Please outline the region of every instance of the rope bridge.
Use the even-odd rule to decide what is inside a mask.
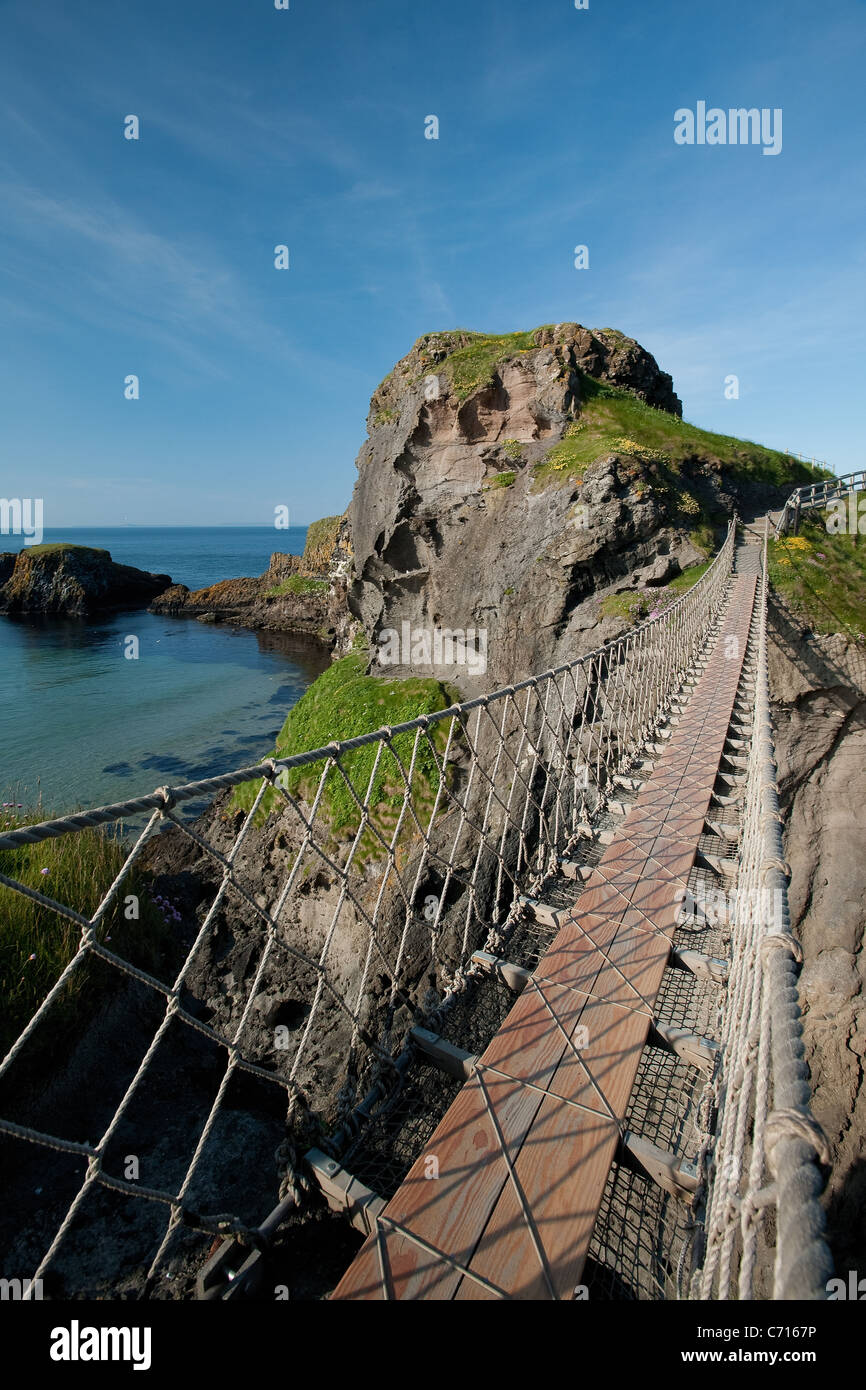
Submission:
[[[578,861],[613,838],[625,788],[634,788],[705,655],[729,602],[737,538],[733,522],[718,556],[699,582],[657,617],[577,660],[488,695],[350,740],[2,834],[0,853],[147,817],[89,915],[0,871],[0,886],[40,908],[45,933],[71,922],[81,932],[77,948],[0,1065],[0,1132],[7,1137],[2,1158],[28,1182],[27,1154],[53,1155],[64,1165],[63,1210],[48,1200],[20,1248],[28,1250],[47,1232],[32,1280],[60,1271],[64,1291],[93,1292],[85,1265],[106,1217],[103,1199],[160,1214],[159,1236],[117,1253],[118,1266],[141,1265],[138,1296],[166,1296],[161,1279],[182,1279],[192,1248],[199,1297],[230,1297],[253,1285],[284,1227],[327,1201],[367,1234],[472,1068],[466,1061],[494,1038],[509,1009],[490,982],[490,961],[517,960],[531,973],[557,933],[535,906],[553,883],[585,874]],[[821,1297],[830,1269],[820,1206],[822,1138],[810,1115],[795,982],[797,948],[788,921],[766,676],[766,555],[750,639],[755,687],[745,779],[737,909],[718,1048],[697,1105],[700,1135],[690,1205],[687,1269],[677,1285],[681,1297],[749,1297],[776,1209],[775,1297]],[[135,1066],[118,1079],[97,1140],[82,1139],[73,1101],[59,1107],[63,1125],[36,1121],[16,1082],[61,1007],[94,963],[163,1012]],[[118,1144],[156,1077],[180,1068],[179,1030],[202,1041],[211,1060],[206,1101],[188,1123],[188,1149],[173,1182],[146,1184],[119,1171]],[[113,947],[107,926],[135,876],[148,870],[168,842],[187,854],[202,900],[181,914],[182,958],[171,972],[146,969]],[[246,1078],[283,1107],[271,1213],[257,1224],[241,1202],[225,1210],[206,1208],[201,1195],[234,1190],[222,1177],[227,1113],[239,1078]],[[197,996],[216,987],[218,944],[228,937],[246,942],[242,985],[214,1011]],[[287,977],[303,1005],[285,1022],[263,1031],[259,1004]],[[191,825],[180,810],[205,796],[218,807]],[[769,924],[762,906],[766,887],[774,889],[782,914]],[[602,1232],[614,1221],[601,1204],[594,1258],[604,1263]]]

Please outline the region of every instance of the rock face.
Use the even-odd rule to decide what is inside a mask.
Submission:
[[[690,541],[681,516],[677,525],[659,497],[634,486],[640,472],[629,454],[610,454],[593,464],[582,480],[552,476],[540,487],[533,471],[579,420],[584,373],[629,389],[648,402],[679,417],[682,410],[669,378],[637,343],[609,330],[596,334],[573,323],[537,330],[530,346],[507,355],[475,389],[459,389],[441,365],[451,353],[473,343],[471,335],[445,334],[423,337],[372,396],[367,439],[357,459],[359,475],[349,513],[355,555],[347,602],[373,641],[381,643],[383,633],[436,628],[485,634],[486,662],[468,660],[450,675],[468,695],[577,656],[614,634],[618,623],[600,618],[600,599],[617,588],[632,585],[647,569],[656,585],[703,556]],[[417,676],[434,673],[416,654],[411,667]]]
[[[513,682],[596,648],[627,624],[602,610],[604,599],[643,588],[663,602],[662,589],[684,566],[704,557],[691,538],[697,497],[721,518],[732,509],[736,488],[717,472],[683,466],[683,507],[649,485],[645,468],[628,448],[615,449],[592,462],[582,477],[549,471],[541,486],[533,468],[579,424],[587,377],[624,388],[674,417],[682,413],[670,379],[638,344],[620,334],[567,324],[539,330],[475,380],[456,380],[446,364],[453,351],[473,348],[474,334],[442,334],[423,337],[374,393],[349,516],[315,532],[304,558],[275,553],[264,576],[226,581],[192,593],[164,577],[153,612],[308,633],[346,650],[359,624],[376,645],[386,629],[485,631],[484,663],[467,661],[447,677],[467,696]],[[771,677],[782,796],[788,810],[787,851],[793,870],[790,905],[805,948],[806,1035],[818,1116],[834,1146],[835,1171],[830,1186],[830,1232],[839,1265],[856,1267],[866,1200],[866,1113],[861,1084],[866,1043],[861,952],[866,896],[866,857],[852,808],[866,807],[866,672],[862,654],[835,638],[813,640],[789,614],[774,612]],[[347,859],[354,831],[344,828],[299,888],[287,939],[276,933],[266,969],[256,974],[263,929],[257,907],[273,902],[308,832],[307,820],[278,805],[261,825],[251,824],[233,864],[246,892],[221,904],[184,981],[184,1007],[230,1036],[240,1023],[254,979],[256,990],[243,1047],[274,1073],[289,1075],[290,1055],[273,1038],[278,1025],[300,1040],[319,983],[316,962],[339,914],[339,928],[329,947],[329,969],[340,992],[354,998],[365,966],[369,922],[375,913],[383,961],[400,952],[406,905],[393,883],[382,897],[376,863],[356,864],[349,893],[331,865]],[[221,868],[195,839],[173,826],[147,847],[141,863],[157,875],[154,887],[180,909],[187,941],[195,940],[221,881]],[[296,1081],[327,1113],[348,1081],[363,1095],[362,1077],[349,1074],[353,1021],[335,1006],[316,1027]],[[466,910],[462,885],[488,904],[499,891],[494,870],[465,852],[440,924],[439,964],[447,972],[461,957]],[[227,856],[245,816],[224,792],[196,824],[217,851]],[[428,926],[420,920],[406,944],[410,999],[421,1005],[430,987]],[[374,1035],[409,1022],[408,1012],[390,1017],[386,972],[364,993],[361,1025]],[[432,826],[430,864],[442,864],[455,852],[451,829]],[[19,583],[18,560],[0,556],[0,594]],[[410,651],[412,675],[444,676]],[[413,883],[415,859],[400,862],[404,882]],[[420,897],[443,890],[432,874]],[[171,1058],[187,1089],[189,1070]],[[130,1028],[125,1006],[114,1030]],[[455,775],[468,777],[457,753]],[[399,658],[391,675],[408,674]]]
[[[181,584],[173,585],[160,594],[151,605],[150,611],[156,614],[196,618],[204,622],[223,622],[249,628],[298,633],[330,646],[334,645],[338,629],[342,632],[345,615],[345,580],[324,566],[315,569],[302,557],[276,551],[271,557],[269,568],[262,576],[225,580],[193,592]]]
[[[674,392],[671,375],[661,371],[653,356],[632,339],[617,330],[590,330],[576,323],[562,323],[541,328],[526,336],[532,340],[529,346],[516,346],[510,354],[506,345],[503,352],[503,375],[499,373],[500,384],[507,386],[505,378],[512,377],[514,361],[522,357],[530,370],[538,379],[538,370],[552,382],[559,374],[576,402],[580,400],[580,373],[631,390],[649,404],[681,418],[683,406]],[[407,383],[438,374],[437,370],[454,351],[474,345],[478,335],[457,331],[423,335],[372,396],[370,414],[374,419],[399,402],[404,394]],[[545,427],[544,413],[547,406],[554,417],[561,408],[564,393],[555,385],[548,401],[540,398],[537,411],[530,408],[542,432]],[[475,415],[474,407],[468,406],[467,415]],[[552,377],[548,370],[554,363],[556,367]]]
[[[866,1097],[862,1083],[866,1053],[866,963],[862,952],[866,912],[866,865],[862,816],[866,801],[866,651],[841,636],[817,637],[777,601],[771,610],[770,680],[781,798],[786,815],[786,854],[793,873],[789,890],[791,914],[805,953],[800,986],[805,1005],[805,1040],[813,1090],[813,1110],[833,1149],[833,1167],[827,1195],[829,1233],[838,1271],[861,1267],[866,1239]]]
[[[16,557],[10,574],[8,564],[0,565],[0,577],[7,576],[0,590],[0,611],[9,614],[24,613],[82,617],[101,610],[145,607],[171,584],[171,576],[151,573],[129,566],[115,563],[107,550],[63,544],[54,544],[23,549]]]

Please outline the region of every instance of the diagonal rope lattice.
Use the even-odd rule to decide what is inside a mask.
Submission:
[[[633,767],[725,604],[737,531],[733,522],[720,552],[700,581],[660,615],[581,658],[482,697],[344,742],[0,834],[0,854],[148,816],[95,908],[89,915],[1,872],[0,886],[41,908],[47,923],[81,929],[77,948],[0,1064],[0,1086],[17,1071],[69,992],[95,961],[160,1004],[162,1016],[97,1141],[80,1141],[7,1114],[0,1091],[0,1132],[11,1141],[66,1155],[83,1165],[75,1191],[33,1274],[39,1281],[80,1233],[81,1213],[99,1190],[165,1208],[164,1231],[148,1254],[146,1293],[170,1263],[181,1229],[261,1244],[261,1231],[234,1211],[204,1211],[193,1196],[200,1172],[214,1166],[214,1137],[234,1079],[249,1077],[285,1102],[284,1139],[277,1154],[279,1198],[301,1203],[307,1180],[297,1156],[313,1135],[324,1150],[338,1155],[380,1104],[403,1086],[412,1050],[410,1029],[437,1024],[474,976],[473,952],[499,950],[524,915],[522,903],[614,793],[614,776]],[[785,1049],[799,1034],[790,929],[762,936],[759,918],[739,925],[722,1060],[708,1102],[721,1119],[705,1143],[706,1250],[695,1284],[699,1297],[726,1296],[737,1232],[745,1243],[739,1289],[748,1297],[753,1249],[764,1203],[763,1170],[768,1160],[775,1173],[779,1210],[777,1287],[798,1289],[815,1280],[814,1258],[801,1278],[803,1227],[813,1230],[820,1264],[819,1179],[802,1068],[788,1066]],[[147,1186],[110,1169],[105,1159],[138,1096],[170,1049],[181,1026],[221,1051],[221,1077],[177,1183]],[[199,908],[179,967],[166,979],[112,949],[106,926],[135,874],[145,871],[166,833],[191,856],[211,898]],[[759,641],[759,692],[750,765],[744,873],[750,887],[768,880],[784,888],[766,689],[766,582],[764,578]],[[243,921],[251,944],[249,969],[228,1024],[215,1024],[196,1007],[191,987],[226,923]],[[273,974],[290,969],[305,988],[303,1020],[263,1047],[256,1004]],[[185,804],[252,787],[248,808],[218,822],[210,813],[191,825],[178,814]],[[266,894],[259,871],[261,825],[278,825],[280,871]],[[327,885],[314,918],[310,914],[310,886]],[[332,809],[337,793],[351,810],[338,827]],[[753,1126],[754,1142],[745,1179],[742,1154]],[[754,1094],[738,1080],[744,1067],[756,1077]],[[352,757],[371,748],[372,765]]]
[[[752,1299],[762,1228],[771,1209],[776,1215],[775,1299],[824,1299],[833,1264],[824,1237],[825,1220],[818,1200],[824,1185],[818,1163],[830,1163],[827,1141],[811,1115],[796,976],[803,953],[791,930],[787,890],[791,870],[785,861],[770,708],[767,647],[768,549],[769,522],[765,522],[759,595],[755,618],[755,686],[735,911],[732,915],[731,970],[722,1018],[720,1063],[705,1098],[718,1120],[704,1147],[704,1251],[691,1285],[693,1297]]]

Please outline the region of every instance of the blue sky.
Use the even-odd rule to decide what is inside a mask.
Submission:
[[[601,0],[578,12],[570,0],[293,0],[287,13],[268,0],[148,0],[148,4],[0,0],[0,306],[7,349],[0,393],[0,496],[45,498],[45,525],[267,523],[282,503],[298,525],[348,504],[371,391],[422,332],[459,326],[500,333],[563,320],[619,328],[645,344],[672,375],[689,420],[828,460],[837,471],[863,466],[864,182],[862,79],[866,64],[866,9],[861,0],[829,4],[741,0],[723,5]],[[773,158],[753,146],[676,146],[673,112],[697,104],[783,109],[783,150]],[[273,269],[275,244],[290,246],[291,269]],[[122,137],[127,114],[141,118],[139,142]],[[140,376],[141,399],[124,400],[126,374]],[[574,269],[574,245],[589,245],[590,269]],[[724,378],[739,376],[740,399],[724,399]],[[428,114],[440,118],[439,141],[423,138]]]

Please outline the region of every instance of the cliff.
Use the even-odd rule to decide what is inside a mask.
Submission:
[[[633,340],[612,330],[594,331],[569,323],[501,337],[464,333],[432,334],[420,339],[373,394],[349,517],[354,555],[347,597],[349,608],[376,646],[390,641],[397,674],[440,675],[418,642],[410,664],[389,634],[443,629],[484,635],[486,661],[465,662],[446,673],[467,694],[475,694],[581,655],[621,630],[628,617],[647,611],[657,588],[714,551],[720,529],[734,508],[757,509],[776,502],[805,471],[795,460],[740,440],[709,434],[685,423],[668,374]]]
[[[789,890],[790,910],[805,955],[800,986],[805,1008],[804,1034],[813,1090],[813,1111],[831,1143],[832,1167],[827,1196],[829,1235],[839,1271],[861,1267],[866,1239],[866,1101],[863,1080],[866,1051],[866,964],[862,951],[866,914],[866,866],[860,810],[866,803],[866,648],[848,634],[815,632],[804,614],[788,607],[777,595],[770,611],[770,673],[781,804],[785,815],[785,847],[792,874]]]
[[[9,614],[24,613],[82,617],[101,610],[145,607],[172,583],[169,575],[150,573],[131,566],[114,563],[108,551],[60,543],[26,548],[16,555],[10,569],[8,554],[0,557],[0,579],[5,579],[0,588],[0,612]]]
[[[339,659],[289,712],[275,748],[284,757],[445,707],[457,698],[525,678],[594,647],[694,581],[734,505],[759,507],[782,498],[805,470],[796,461],[753,444],[704,432],[683,422],[670,379],[634,340],[569,324],[501,338],[459,333],[423,337],[374,393],[348,517],[311,529],[304,558],[274,556],[268,574],[192,594],[172,589],[154,606],[159,610],[256,622],[271,605],[281,622],[298,621],[298,581],[312,577],[331,598],[331,629]],[[337,904],[342,904],[338,956],[343,984],[352,987],[365,937],[365,915],[377,911],[382,942],[397,942],[404,912],[399,899],[376,902],[380,889],[373,844],[357,857],[350,895],[324,862],[300,893],[297,943],[314,954]],[[242,1006],[245,965],[261,923],[240,903],[224,916],[188,983],[210,1018],[227,1027]],[[303,832],[278,798],[268,792],[239,854],[238,867],[265,896],[276,888],[287,854],[297,853]],[[435,646],[397,650],[393,669],[383,669],[386,631],[401,635],[404,622],[415,637],[442,628],[484,631],[484,660],[437,665]],[[183,836],[162,836],[153,863],[167,895],[202,894],[211,870]],[[249,1025],[266,1049],[274,1013],[305,997],[305,968],[286,958],[261,981],[263,1014]],[[220,848],[228,848],[257,790],[252,784],[220,796],[200,824],[203,834]],[[336,862],[344,858],[355,833],[353,800],[342,784],[330,788],[319,813]],[[377,775],[370,747],[352,753],[348,766],[359,789]],[[306,805],[317,797],[301,771],[292,774],[291,789]],[[373,812],[388,821],[394,789],[383,784]],[[317,1044],[315,1070],[329,1070],[332,1042]]]
[[[310,525],[303,557],[276,551],[263,575],[225,580],[192,592],[183,584],[172,585],[153,601],[150,611],[160,615],[193,617],[205,622],[223,622],[255,629],[295,632],[331,646],[344,634],[346,613],[344,571],[349,553],[344,517],[328,517]]]

